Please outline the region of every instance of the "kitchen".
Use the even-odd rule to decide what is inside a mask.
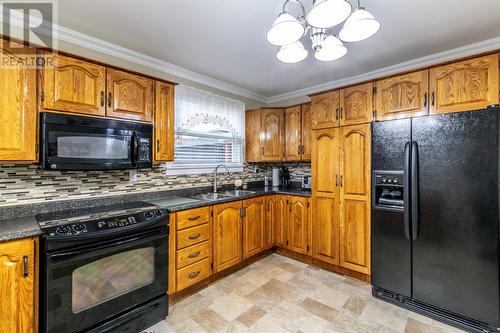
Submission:
[[[26,2],[0,3],[3,11],[0,57],[0,333],[155,332],[492,332],[500,330],[500,259],[499,196],[500,0],[393,3],[388,1],[317,0],[161,2],[67,1],[45,1],[46,7]],[[44,30],[25,23],[35,19],[45,23]],[[178,35],[180,25],[191,38]]]

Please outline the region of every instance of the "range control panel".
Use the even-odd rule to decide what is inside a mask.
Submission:
[[[160,220],[164,220],[168,225],[168,212],[164,209],[159,208],[157,209],[152,209],[122,216],[109,217],[105,218],[94,218],[87,220],[81,220],[61,225],[51,226],[44,229],[48,237],[64,237],[94,234],[105,231],[126,229],[138,224],[142,224],[158,222]]]

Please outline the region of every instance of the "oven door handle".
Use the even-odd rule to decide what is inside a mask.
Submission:
[[[154,231],[136,235],[132,237],[120,240],[113,242],[107,242],[104,244],[96,244],[84,247],[78,249],[61,252],[52,253],[47,256],[53,261],[65,260],[69,258],[93,252],[121,246],[128,246],[137,243],[139,244],[167,237],[169,235],[169,231],[165,230],[159,233],[158,234],[158,230]]]

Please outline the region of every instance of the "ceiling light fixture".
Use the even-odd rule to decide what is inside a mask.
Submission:
[[[309,53],[304,47],[300,40],[309,31],[315,58],[321,61],[330,61],[338,59],[346,55],[347,49],[342,42],[357,42],[373,36],[380,28],[380,23],[357,1],[357,9],[351,13],[352,7],[347,0],[313,0],[313,7],[307,15],[305,8],[300,0],[285,0],[282,11],[267,33],[267,40],[272,44],[281,47],[277,55],[278,60],[287,63],[293,63],[303,61]],[[298,4],[301,10],[301,15],[294,17],[287,10],[287,5],[292,2]],[[345,21],[344,25],[339,33],[338,37],[327,30]]]

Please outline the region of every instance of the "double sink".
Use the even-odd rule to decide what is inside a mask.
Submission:
[[[256,193],[255,191],[243,190],[232,190],[234,191],[216,192],[205,193],[193,196],[193,198],[208,201],[213,201],[224,200],[230,198],[238,197],[255,194]]]

